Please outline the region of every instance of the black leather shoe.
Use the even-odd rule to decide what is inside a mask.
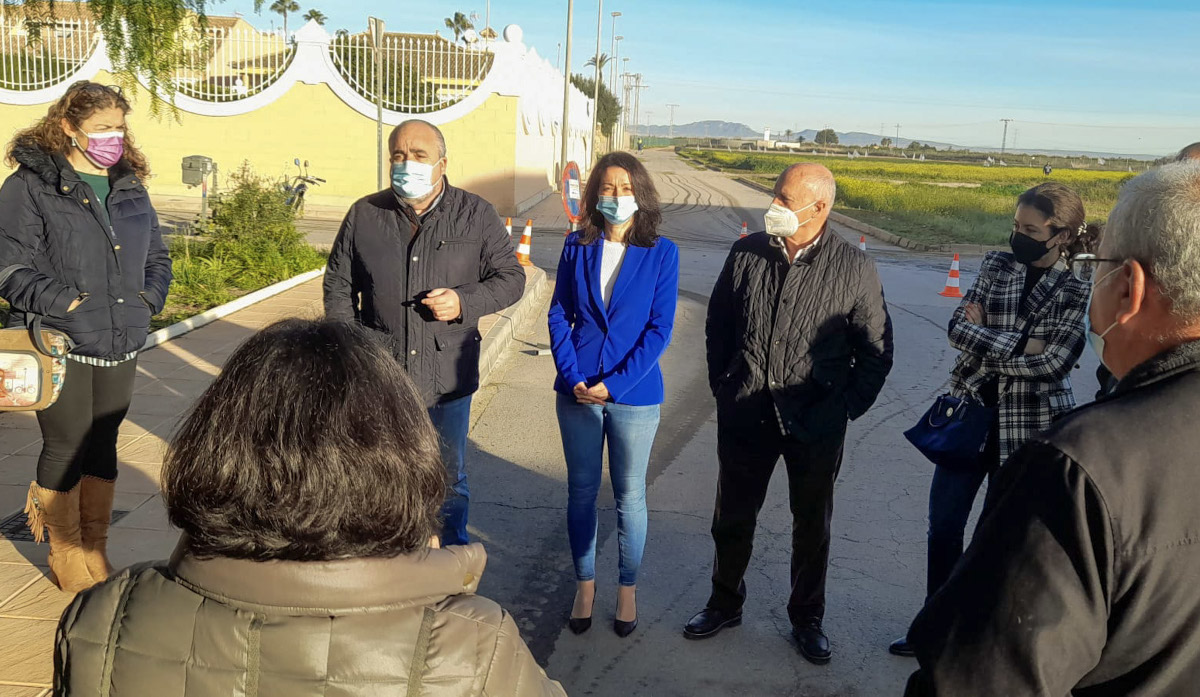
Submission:
[[[592,622],[592,617],[587,617],[585,618],[570,618],[568,624],[569,629],[575,634],[578,635],[585,633],[590,629]]]
[[[831,660],[832,654],[828,639],[822,629],[820,620],[813,620],[800,627],[794,627],[792,631],[793,636],[797,642],[799,650],[803,657],[810,662],[817,665],[827,664]]]
[[[731,613],[711,608],[706,608],[692,617],[685,627],[683,634],[686,639],[702,639],[714,636],[726,627],[734,627],[740,625],[742,621],[742,611]]]
[[[898,639],[891,643],[888,650],[892,655],[911,658],[916,656],[915,649],[906,636]]]
[[[628,622],[614,619],[614,631],[619,637],[624,638],[632,634],[638,625],[638,621],[636,617],[634,621]]]

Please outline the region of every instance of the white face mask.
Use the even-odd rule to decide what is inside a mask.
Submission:
[[[782,238],[791,238],[801,226],[806,225],[818,216],[814,215],[802,223],[800,223],[796,214],[819,203],[815,201],[799,209],[790,210],[779,204],[773,202],[764,217],[765,229],[767,235]]]
[[[433,179],[434,165],[412,160],[391,164],[391,177],[393,190],[402,198],[411,201],[418,201],[426,197],[433,191],[435,184]]]
[[[1107,367],[1104,360],[1105,338],[1119,323],[1115,320],[1108,328],[1101,333],[1096,333],[1091,323],[1090,312],[1095,288],[1122,269],[1118,267],[1097,281],[1093,283],[1090,292],[1085,316],[1087,325],[1087,339],[1090,346],[1099,359],[1101,363]]]
[[[596,208],[609,223],[616,225],[624,223],[630,219],[639,209],[635,196],[599,196]]]

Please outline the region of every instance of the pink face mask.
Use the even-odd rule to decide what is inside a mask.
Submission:
[[[87,148],[82,151],[98,167],[107,169],[117,164],[124,154],[124,131],[110,131],[101,133],[87,134],[88,144]],[[78,142],[74,141],[77,148]]]

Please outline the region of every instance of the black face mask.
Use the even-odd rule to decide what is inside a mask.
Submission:
[[[1010,245],[1017,261],[1023,264],[1029,265],[1042,259],[1050,252],[1050,248],[1046,242],[1041,242],[1021,233],[1013,232],[1010,238]]]

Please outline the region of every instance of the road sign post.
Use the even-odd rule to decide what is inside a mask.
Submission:
[[[575,230],[575,224],[582,218],[582,196],[581,173],[577,164],[573,161],[567,163],[562,174],[561,189],[564,209],[571,226],[571,231]]]

